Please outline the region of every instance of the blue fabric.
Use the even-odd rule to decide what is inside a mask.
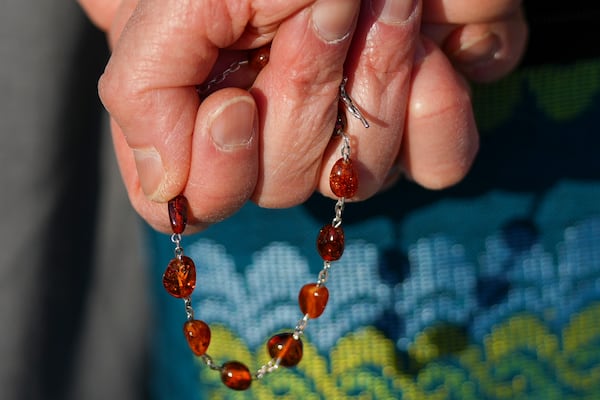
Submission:
[[[329,284],[330,299],[323,317],[310,321],[304,339],[304,359],[297,368],[273,373],[240,394],[221,387],[218,375],[193,358],[180,331],[185,315],[181,302],[166,295],[159,279],[173,252],[168,236],[149,232],[149,242],[155,253],[156,308],[160,311],[155,327],[154,399],[246,398],[383,399],[406,398],[506,399],[592,398],[600,389],[600,143],[598,111],[600,107],[600,63],[593,60],[576,64],[525,69],[494,85],[477,88],[475,96],[482,135],[482,150],[468,178],[454,188],[434,193],[405,182],[365,203],[348,204],[344,213],[346,248],[341,261],[333,263]],[[254,368],[269,360],[263,345],[272,334],[292,329],[301,316],[296,302],[300,286],[315,281],[322,264],[315,250],[316,232],[333,217],[333,201],[316,196],[302,206],[286,210],[265,210],[249,204],[232,218],[196,236],[183,238],[186,254],[195,259],[199,280],[193,296],[196,317],[210,323],[214,337],[208,352],[221,363],[234,356]]]

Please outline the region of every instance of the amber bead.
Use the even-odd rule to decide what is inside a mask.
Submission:
[[[353,197],[357,193],[358,187],[358,175],[356,170],[353,165],[352,161],[349,159],[340,158],[334,165],[330,174],[330,187],[333,193],[338,197],[349,198]]]
[[[281,366],[286,367],[292,367],[297,365],[301,361],[303,353],[303,345],[301,340],[294,338],[293,334],[289,333],[282,333],[273,336],[267,343],[267,348],[269,353],[272,358],[278,358]]]
[[[336,227],[331,224],[324,225],[319,232],[316,243],[319,255],[326,261],[334,261],[339,259],[343,255],[345,241],[344,236],[344,232],[341,226]]]
[[[176,234],[180,234],[184,232],[187,224],[188,204],[186,197],[182,195],[178,195],[178,196],[172,199],[168,203],[168,209],[172,231]]]
[[[195,288],[196,280],[196,272],[194,262],[189,257],[183,256],[180,258],[175,258],[170,261],[163,276],[163,284],[168,293],[177,298],[184,298],[190,296]]]
[[[224,384],[228,387],[235,390],[244,390],[248,389],[251,385],[252,381],[252,376],[247,366],[237,361],[229,361],[222,365],[221,372],[221,379]]]
[[[299,293],[298,300],[301,311],[305,316],[307,313],[310,318],[318,318],[324,311],[328,302],[329,294],[327,287],[318,285],[315,283],[311,283],[303,286]]]
[[[260,71],[267,65],[269,61],[270,51],[270,47],[266,46],[252,50],[249,55],[249,64],[250,68],[256,71]]]
[[[198,356],[201,356],[205,354],[210,343],[211,333],[209,326],[205,322],[198,320],[189,320],[184,323],[183,331],[189,346],[194,354]]]

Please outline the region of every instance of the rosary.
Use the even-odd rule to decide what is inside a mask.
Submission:
[[[290,331],[272,336],[267,343],[267,351],[271,359],[254,373],[245,365],[238,361],[228,361],[218,365],[207,352],[211,337],[211,332],[207,323],[195,318],[191,298],[196,282],[196,271],[194,261],[185,255],[181,242],[187,224],[188,208],[187,198],[180,194],[168,202],[168,211],[172,232],[171,241],[175,244],[174,257],[169,263],[163,276],[163,286],[170,295],[183,300],[187,319],[183,325],[183,333],[192,352],[202,360],[207,367],[220,373],[222,382],[228,387],[235,390],[247,390],[251,385],[253,380],[258,380],[282,367],[294,367],[301,361],[303,353],[302,337],[310,319],[316,319],[324,312],[329,298],[329,292],[326,285],[332,262],[340,259],[344,250],[344,232],[342,228],[342,215],[346,200],[356,195],[358,187],[358,175],[350,157],[350,140],[345,131],[347,123],[344,109],[361,121],[366,129],[370,126],[347,93],[345,87],[348,78],[344,78],[339,89],[340,105],[332,136],[342,137],[341,157],[334,164],[329,176],[330,189],[338,198],[335,204],[333,220],[321,228],[317,236],[316,245],[318,253],[323,260],[323,266],[318,275],[316,282],[305,284],[300,290],[298,297],[299,306],[302,316]],[[198,93],[203,96],[233,73],[245,65],[258,73],[269,61],[269,47],[263,47],[250,52],[247,59],[234,62],[225,70],[198,89]]]

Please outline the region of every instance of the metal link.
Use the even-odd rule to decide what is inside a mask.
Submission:
[[[297,340],[302,336],[303,336],[305,330],[308,324],[309,317],[308,314],[305,314],[302,319],[299,320],[295,328],[293,335],[294,339]]]
[[[190,297],[183,298],[184,302],[185,309],[187,320],[190,321],[194,319],[194,312],[191,299]]]
[[[329,276],[329,272],[331,265],[329,261],[324,261],[323,269],[319,272],[317,284],[318,287],[324,286],[327,281]]]
[[[241,61],[236,61],[232,63],[229,67],[217,75],[207,82],[200,86],[199,86],[197,90],[200,95],[203,96],[209,92],[214,86],[224,82],[227,77],[232,74],[236,72],[240,69],[242,65],[248,64],[250,62],[247,60],[239,60]]]
[[[206,354],[205,354],[200,357],[206,366],[212,370],[220,371],[220,373],[223,369],[224,368],[221,366],[216,364],[210,355]]]
[[[280,360],[279,358],[273,358],[266,364],[260,367],[254,375],[255,379],[261,379],[268,374],[269,374],[275,371],[279,368],[279,364]]]
[[[345,77],[340,85],[340,98],[346,107],[346,108],[355,118],[359,119],[365,128],[369,128],[370,126],[368,122],[364,117],[358,108],[349,96],[346,91],[346,84],[349,78]]]
[[[335,206],[335,216],[332,221],[332,225],[337,228],[342,225],[342,216],[345,205],[345,199],[343,198],[339,198]]]
[[[171,240],[175,245],[174,254],[177,259],[181,260],[184,254],[184,250],[181,244],[182,239],[182,235],[177,233],[175,233],[171,235]]]
[[[349,161],[351,153],[350,140],[346,133],[342,132],[343,144],[342,143],[341,154],[342,156],[345,161]]]

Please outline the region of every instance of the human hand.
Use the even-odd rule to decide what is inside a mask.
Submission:
[[[464,177],[477,149],[477,136],[467,88],[435,45],[419,36],[420,6],[409,1],[364,2],[356,32],[354,23],[358,9],[357,1],[294,1],[261,10],[259,2],[242,2],[255,7],[253,15],[222,12],[205,13],[213,7],[240,6],[239,2],[209,2],[191,4],[143,1],[135,8],[137,1],[124,1],[117,7],[107,7],[109,19],[94,18],[101,26],[111,19],[110,39],[117,46],[100,86],[102,98],[112,115],[115,146],[130,198],[140,214],[158,230],[169,230],[163,202],[183,191],[190,201],[196,229],[232,214],[250,197],[262,206],[281,207],[300,203],[316,189],[329,195],[328,170],[338,156],[339,144],[330,141],[337,108],[338,85],[344,73],[350,77],[348,89],[372,125],[367,131],[356,121],[348,121],[355,157],[360,165],[360,200],[378,191],[398,164],[415,180],[427,187],[438,188],[449,185]],[[193,87],[205,80],[216,59],[218,49],[228,47],[249,48],[272,40],[271,61],[255,80],[251,94],[232,88],[217,91],[201,104]],[[215,129],[235,141],[225,145],[214,138]],[[318,16],[333,17],[326,21],[329,31],[317,28]],[[415,47],[419,56],[413,72]],[[81,1],[89,8],[94,0]],[[351,44],[347,64],[342,65]]]

